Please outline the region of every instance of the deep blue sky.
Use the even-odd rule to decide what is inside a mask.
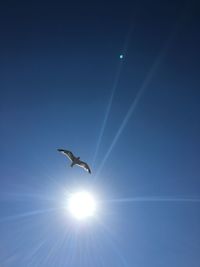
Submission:
[[[143,1],[109,1],[77,2],[73,4],[67,1],[46,3],[17,2],[1,5],[0,12],[0,155],[0,263],[2,267],[25,267],[29,266],[58,267],[119,267],[200,267],[200,177],[200,103],[199,75],[200,63],[200,42],[198,1]],[[66,192],[83,187],[95,191],[101,201],[98,217],[89,223],[80,226],[62,212]],[[57,147],[71,150],[91,165],[93,175],[89,175],[79,168],[69,168],[69,162],[56,151]],[[119,54],[124,54],[123,60],[119,59]]]

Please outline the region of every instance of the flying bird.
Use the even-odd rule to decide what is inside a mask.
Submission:
[[[80,157],[75,157],[72,152],[67,150],[61,149],[56,149],[60,152],[69,158],[72,162],[70,166],[73,167],[75,165],[77,165],[81,167],[85,170],[91,174],[91,172],[90,168],[87,163],[80,160]]]

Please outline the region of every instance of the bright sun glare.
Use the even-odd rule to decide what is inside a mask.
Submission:
[[[93,196],[93,195],[88,192],[84,191],[82,191],[74,193],[69,197],[68,202],[68,210],[74,218],[78,219],[79,220],[83,220],[89,217],[90,217],[94,216],[96,209],[96,202]]]

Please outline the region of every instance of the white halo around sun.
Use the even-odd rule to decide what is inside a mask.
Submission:
[[[81,191],[71,194],[68,200],[67,206],[68,210],[73,217],[78,220],[84,220],[95,215],[96,209],[97,206],[96,201],[92,194],[86,191]]]

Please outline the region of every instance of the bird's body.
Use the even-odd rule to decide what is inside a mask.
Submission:
[[[75,165],[77,165],[83,168],[90,173],[91,173],[91,171],[87,163],[84,162],[80,160],[80,157],[75,157],[72,152],[67,150],[61,149],[56,149],[60,152],[66,156],[72,161],[71,166],[72,168]]]

